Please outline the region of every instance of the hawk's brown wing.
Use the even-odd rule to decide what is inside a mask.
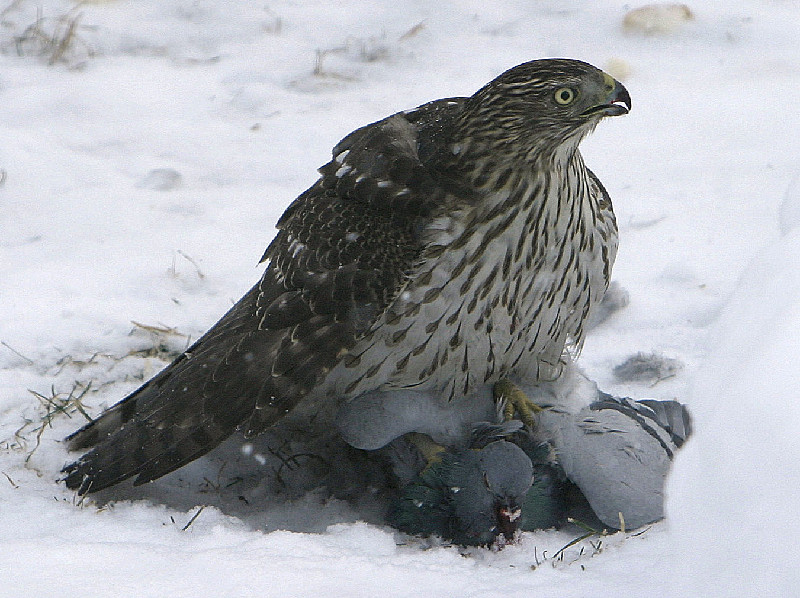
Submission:
[[[269,427],[326,378],[327,374],[370,327],[401,289],[423,250],[418,234],[424,221],[435,211],[445,193],[419,158],[418,132],[424,131],[423,147],[432,148],[443,135],[440,127],[424,126],[434,120],[437,124],[443,110],[457,110],[458,104],[437,102],[414,112],[411,118],[398,114],[353,132],[334,148],[334,159],[320,170],[322,178],[292,203],[278,223],[279,233],[263,255],[269,265],[263,277],[213,328],[162,372],[68,439],[70,449],[92,449],[77,461],[65,468],[67,485],[81,493],[97,491],[136,475],[136,485],[158,478],[208,452],[240,427],[250,435]]]

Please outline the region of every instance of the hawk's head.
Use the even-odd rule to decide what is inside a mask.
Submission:
[[[562,146],[576,147],[582,138],[592,130],[603,117],[627,114],[631,107],[630,95],[623,85],[606,73],[585,62],[568,59],[542,59],[521,64],[505,72],[477,92],[468,100],[464,114],[467,128],[472,128],[471,135],[491,139],[496,143],[524,144],[529,151],[544,151]]]

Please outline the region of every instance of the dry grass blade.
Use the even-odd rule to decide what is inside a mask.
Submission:
[[[398,38],[402,41],[412,38],[419,34],[423,30],[426,28],[425,21],[421,21],[408,30],[408,31]]]
[[[91,381],[84,386],[76,382],[69,394],[65,396],[61,393],[56,393],[55,389],[51,387],[50,397],[33,390],[29,390],[39,401],[44,410],[38,422],[28,420],[15,432],[15,436],[20,440],[22,446],[26,446],[25,433],[32,432],[35,436],[35,445],[28,453],[25,460],[27,463],[40,445],[43,434],[48,427],[52,427],[52,421],[61,414],[71,419],[73,413],[78,412],[91,423],[92,419],[88,414],[82,404],[82,399],[90,390],[92,386]],[[31,430],[27,429],[34,426]]]
[[[98,358],[106,358],[113,359],[113,356],[97,352],[93,354],[87,359],[82,360],[73,358],[71,355],[66,355],[56,362],[57,369],[55,371],[53,375],[57,376],[69,366],[73,366],[79,369],[85,368],[93,364],[98,363]]]
[[[138,328],[151,333],[158,335],[173,335],[183,337],[187,336],[178,332],[176,328],[172,327],[149,325],[140,323],[132,320],[131,323]]]
[[[14,489],[18,489],[19,487],[13,480],[6,472],[2,472],[2,474],[3,474]]]
[[[558,550],[553,556],[553,560],[563,559],[564,553],[567,549],[585,540],[595,536],[604,536],[607,534],[606,530],[597,530],[586,524],[578,520],[572,518],[568,518],[568,522],[578,526],[587,532],[577,537]],[[602,543],[603,542],[599,542],[596,547],[593,543],[592,547],[598,552]]]
[[[181,531],[185,531],[192,525],[202,512],[203,511],[205,507],[204,506],[200,506],[196,512],[181,530]]]
[[[83,13],[68,13],[56,19],[45,19],[39,10],[36,20],[22,31],[21,35],[15,36],[14,40],[18,56],[33,55],[45,58],[50,66],[60,62],[70,62],[70,58],[80,53],[81,49],[86,56],[91,57],[95,54],[90,47],[77,35]],[[56,23],[49,29],[48,25],[52,22]]]
[[[267,452],[280,461],[280,465],[271,468],[276,481],[283,487],[287,487],[287,483],[283,478],[282,473],[285,469],[289,471],[294,471],[301,467],[301,459],[312,461],[316,460],[324,466],[329,467],[330,465],[326,459],[320,455],[306,452],[291,452],[291,445],[290,441],[285,441],[282,445],[277,448],[268,447]],[[258,461],[258,454],[256,458]]]
[[[67,21],[63,33],[56,29],[52,41],[53,48],[47,63],[51,65],[62,60],[75,38],[75,33],[82,14],[78,13],[73,19]]]
[[[22,5],[23,0],[14,0],[0,12],[0,24],[7,25],[6,17],[11,13],[18,9]]]
[[[201,271],[199,266],[195,260],[187,254],[181,250],[177,250],[177,253],[189,262],[195,267],[198,278],[203,279],[205,278],[205,274]],[[174,265],[173,268],[174,270]]]
[[[171,361],[175,359],[184,351],[188,348],[191,342],[191,336],[179,332],[176,328],[164,326],[147,325],[134,321],[130,321],[136,328],[152,335],[152,346],[147,348],[136,350],[132,350],[125,356],[150,357],[155,357],[167,361]],[[170,337],[176,337],[186,339],[183,348],[177,348],[167,339]]]
[[[34,361],[19,352],[9,345],[4,341],[0,341],[0,344],[8,349],[16,355],[29,363],[29,364],[34,365],[35,363]]]

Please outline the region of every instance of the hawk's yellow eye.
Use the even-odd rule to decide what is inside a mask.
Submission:
[[[556,101],[559,105],[565,106],[571,104],[575,99],[577,94],[573,89],[564,87],[565,88],[560,88],[556,91],[554,96]]]

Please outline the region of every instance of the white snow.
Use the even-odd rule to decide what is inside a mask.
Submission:
[[[689,596],[794,596],[800,583],[797,562],[800,420],[800,196],[796,98],[800,95],[799,6],[792,2],[750,0],[734,3],[699,0],[688,3],[692,17],[651,36],[623,27],[626,12],[639,6],[621,2],[374,2],[157,0],[74,4],[60,0],[22,0],[0,7],[0,569],[0,596]],[[410,541],[365,518],[356,506],[315,493],[257,508],[233,508],[214,493],[222,456],[210,456],[142,490],[120,489],[113,502],[82,502],[57,482],[60,468],[71,459],[60,440],[84,421],[77,411],[45,417],[73,392],[94,415],[162,368],[167,350],[178,351],[209,327],[259,277],[257,265],[281,212],[314,178],[337,141],[358,126],[436,98],[470,94],[502,71],[523,61],[547,56],[582,58],[623,78],[634,100],[631,115],[604,122],[582,148],[588,165],[602,178],[614,200],[622,239],[614,277],[630,295],[630,304],[593,331],[586,342],[580,363],[605,391],[635,397],[676,398],[688,403],[695,417],[695,437],[678,456],[668,487],[667,520],[641,532],[580,541],[554,560],[552,556],[575,536],[564,532],[529,533],[503,551],[461,550],[434,542]],[[665,355],[685,364],[674,377],[655,383],[617,382],[612,369],[636,353]],[[59,45],[72,19],[79,16],[70,45]]]

